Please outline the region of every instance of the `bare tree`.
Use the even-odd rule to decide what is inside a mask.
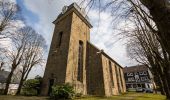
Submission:
[[[156,79],[159,79],[160,86],[162,87],[162,93],[166,95],[168,99],[170,95],[169,83],[168,81],[169,79],[166,73],[166,68],[169,67],[169,63],[168,56],[165,51],[165,48],[162,48],[162,46],[160,42],[157,38],[157,34],[152,31],[143,21],[144,20],[140,20],[139,16],[136,14],[135,13],[135,17],[132,18],[136,19],[135,26],[133,27],[137,27],[133,30],[133,32],[128,33],[128,37],[130,37],[131,38],[128,45],[128,52],[129,52],[131,57],[137,61],[146,65],[151,66],[148,68],[150,68],[153,74],[154,75],[160,77]],[[165,93],[163,93],[164,91]]]
[[[149,10],[149,14],[151,15],[153,20],[155,23],[157,27],[159,32],[157,33],[159,34],[157,34],[162,41],[162,43],[164,47],[170,56],[170,53],[170,28],[169,29],[170,22],[169,24],[170,18],[169,20],[170,14],[170,4],[169,0],[160,0],[162,1],[156,0],[140,0],[143,5]]]
[[[21,74],[22,72],[20,83],[17,91],[17,95],[20,94],[20,93],[23,83],[27,78],[32,68],[38,66],[36,65],[40,65],[44,63],[43,55],[46,48],[46,44],[45,40],[42,36],[38,34],[34,31],[31,31],[30,35],[31,41],[27,42],[28,45],[27,45],[24,55],[24,59],[21,65],[22,69]]]
[[[33,30],[29,27],[25,27],[13,33],[10,38],[11,38],[12,42],[11,41],[12,47],[8,50],[6,50],[6,56],[9,61],[10,63],[11,61],[11,70],[7,78],[6,82],[6,86],[4,92],[4,94],[7,94],[8,92],[8,88],[11,81],[12,76],[16,68],[18,68],[19,64],[20,66],[22,62],[24,59],[24,54],[26,49],[27,51],[27,46],[29,42],[29,41],[33,41],[30,39],[32,39],[30,35],[32,34],[30,34]]]
[[[15,3],[3,0],[1,0],[0,3],[0,35],[4,35],[0,37],[1,38],[5,38],[7,34],[3,34],[5,33],[2,31],[6,30],[11,27],[15,27],[15,25],[11,23],[13,23],[13,21],[14,21],[21,18],[20,13],[19,14],[20,10],[17,4],[15,4]]]

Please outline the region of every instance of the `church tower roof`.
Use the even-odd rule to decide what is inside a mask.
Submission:
[[[92,28],[92,26],[86,13],[84,8],[81,8],[81,7],[76,4],[78,3],[72,3],[72,4],[68,6],[64,6],[61,13],[59,14],[57,18],[53,23],[55,24],[64,18],[64,17],[73,12],[77,14],[82,20],[83,21],[87,24],[89,28]]]

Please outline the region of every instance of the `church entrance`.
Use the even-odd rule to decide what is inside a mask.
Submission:
[[[54,83],[54,79],[50,79],[49,82],[49,84],[48,95],[50,95],[52,91],[52,87]]]

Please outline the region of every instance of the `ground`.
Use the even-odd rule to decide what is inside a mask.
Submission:
[[[88,97],[73,99],[76,100],[167,100],[164,98],[166,98],[165,96],[157,94],[141,93],[129,93],[125,94],[117,96],[107,97],[109,98],[103,97],[92,97],[94,96],[90,97]],[[49,100],[49,98],[47,97],[40,97],[34,96],[30,97],[22,96],[8,96],[0,95],[0,100]]]

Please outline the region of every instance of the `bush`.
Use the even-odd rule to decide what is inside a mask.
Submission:
[[[33,89],[23,89],[22,91],[22,95],[29,96],[34,96],[38,95],[37,90]]]
[[[28,80],[24,82],[21,93],[22,95],[31,96],[35,96],[39,94],[41,84],[42,78],[38,77],[39,78],[35,77],[35,79],[28,79]]]
[[[83,94],[81,93],[77,93],[76,92],[75,97],[82,97]]]
[[[75,93],[72,86],[69,84],[64,84],[62,85],[57,85],[52,87],[52,89],[51,98],[56,100],[61,99],[72,99]]]
[[[0,89],[0,95],[2,95],[4,91],[4,89]]]

